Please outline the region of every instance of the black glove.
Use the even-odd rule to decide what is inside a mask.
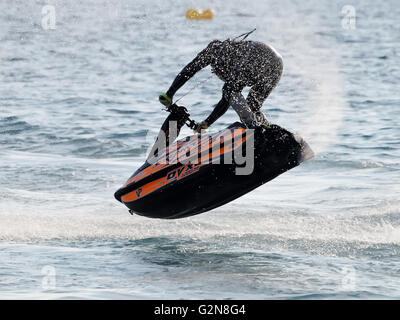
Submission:
[[[208,129],[209,126],[207,122],[205,121],[201,121],[203,122],[197,123],[196,124],[193,129],[195,133],[200,133],[202,129],[203,130]]]

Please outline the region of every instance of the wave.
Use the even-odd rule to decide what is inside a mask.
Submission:
[[[260,206],[242,206],[235,202],[207,213],[190,218],[170,221],[150,219],[134,215],[130,216],[113,198],[112,194],[119,182],[114,182],[107,191],[101,194],[76,194],[3,189],[0,192],[0,240],[5,241],[33,242],[48,241],[87,241],[98,240],[121,241],[151,241],[158,238],[185,239],[192,241],[199,241],[231,243],[239,242],[246,246],[262,249],[298,250],[320,255],[353,256],[371,255],[375,252],[380,251],[387,255],[400,255],[400,202],[395,200],[383,202],[374,206],[366,206],[334,211],[328,211]]]
[[[16,135],[30,131],[39,130],[40,126],[36,125],[32,125],[25,121],[19,119],[19,117],[15,116],[10,116],[2,119],[0,119],[0,137],[4,137],[6,135]]]
[[[137,114],[141,112],[137,110],[128,110],[112,109],[108,109],[108,111],[109,111],[120,114]]]
[[[331,169],[335,168],[344,169],[379,169],[400,170],[400,163],[394,162],[389,162],[366,160],[343,160],[337,159],[337,160],[328,158],[331,156],[334,157],[335,155],[328,154],[323,156],[318,156],[313,159],[312,164],[308,164],[309,166],[313,165],[313,168],[324,168]]]

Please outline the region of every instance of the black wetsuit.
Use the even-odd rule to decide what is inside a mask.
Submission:
[[[283,65],[281,56],[272,47],[260,42],[252,41],[238,41],[228,40],[222,41],[214,40],[203,50],[187,65],[182,70],[177,76],[167,92],[168,97],[173,97],[176,92],[180,88],[192,77],[200,70],[206,66],[211,65],[213,71],[225,84],[222,91],[222,98],[218,103],[211,114],[205,121],[210,125],[223,115],[231,105],[238,114],[244,124],[249,127],[253,127],[267,122],[265,115],[260,111],[262,104],[279,81],[283,71]],[[241,93],[244,87],[251,87],[250,92],[245,100]]]

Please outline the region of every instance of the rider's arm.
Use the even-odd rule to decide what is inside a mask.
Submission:
[[[211,125],[227,111],[229,107],[229,102],[224,98],[222,98],[215,107],[211,114],[209,116],[205,121],[209,127]]]
[[[199,71],[209,65],[211,61],[217,42],[213,41],[194,58],[189,64],[185,66],[175,79],[166,94],[172,98],[177,91],[192,77]]]
[[[242,90],[244,88],[240,86],[241,85],[235,83],[229,82],[230,83],[225,83],[225,84],[222,89],[222,97],[210,115],[205,121],[208,127],[212,124],[226,112],[230,105],[229,101],[231,96],[232,92],[238,92]]]

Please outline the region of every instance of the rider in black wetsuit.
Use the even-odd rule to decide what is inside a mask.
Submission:
[[[225,84],[222,90],[222,97],[208,118],[197,125],[196,131],[200,132],[201,129],[206,129],[225,113],[230,105],[237,112],[242,122],[249,128],[253,128],[264,124],[268,124],[266,117],[260,110],[263,103],[270,93],[280,80],[283,70],[282,58],[276,50],[270,46],[260,42],[252,41],[236,41],[228,39],[224,41],[214,40],[203,50],[187,65],[182,70],[176,77],[168,91],[159,97],[160,102],[167,106],[171,105],[175,93],[192,77],[200,70],[211,64],[212,70]],[[243,96],[241,92],[246,86],[251,88],[246,100]]]

